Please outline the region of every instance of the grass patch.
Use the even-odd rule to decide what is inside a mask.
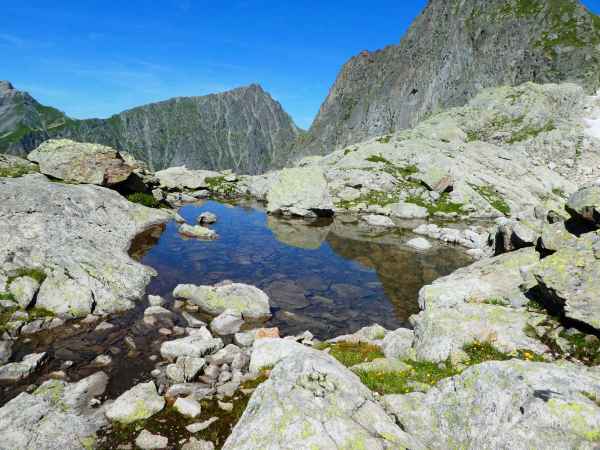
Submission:
[[[6,167],[0,168],[0,178],[17,178],[31,173],[35,173],[40,170],[36,166],[16,165],[17,166]]]
[[[497,193],[492,186],[478,186],[471,184],[469,185],[480,195],[495,209],[506,216],[510,215],[511,211],[510,207],[502,197]]]
[[[502,352],[494,348],[490,342],[474,342],[463,347],[463,349],[469,357],[469,361],[467,363],[468,366],[479,364],[488,361],[503,361],[513,359],[519,359],[529,361],[534,361],[543,362],[544,360],[541,356],[531,351],[524,349],[520,349],[515,352],[509,353]]]
[[[317,349],[322,350],[329,349],[329,354],[332,356],[345,366],[350,367],[360,363],[369,362],[379,358],[385,358],[380,348],[381,347],[365,343],[358,343],[341,342],[337,343],[323,343],[316,347]]]
[[[507,141],[508,144],[512,144],[525,141],[536,137],[540,134],[544,132],[548,132],[552,131],[556,129],[554,122],[550,121],[541,127],[530,126],[522,128],[513,134]]]
[[[15,301],[14,297],[11,293],[7,292],[0,292],[0,300],[2,300]]]
[[[383,144],[387,144],[391,141],[392,137],[392,135],[387,135],[382,137],[381,137],[377,139],[377,142]]]
[[[234,196],[236,192],[235,187],[235,183],[226,181],[224,176],[220,176],[216,177],[206,177],[205,181],[210,190],[214,193],[230,197]]]
[[[153,208],[157,208],[160,206],[160,202],[155,199],[153,195],[145,193],[139,192],[128,194],[127,199],[131,202],[136,203],[148,207]]]
[[[415,391],[417,386],[422,385],[433,386],[443,379],[456,375],[461,372],[452,366],[448,361],[440,363],[409,361],[404,361],[411,367],[407,370],[402,372],[376,372],[358,371],[357,374],[363,383],[371,390],[383,394],[402,394]]]
[[[463,204],[451,202],[449,194],[445,193],[440,196],[439,200],[433,203],[424,199],[419,196],[409,196],[406,200],[407,203],[411,203],[426,208],[431,216],[437,213],[454,214],[463,214],[462,210]]]

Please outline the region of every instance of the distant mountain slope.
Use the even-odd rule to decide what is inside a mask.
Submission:
[[[314,154],[327,154],[338,148],[372,137],[413,126],[421,119],[438,110],[464,104],[483,88],[504,85],[518,85],[526,81],[545,82],[573,81],[592,91],[600,87],[600,17],[589,12],[578,0],[430,0],[429,4],[416,20],[400,43],[375,52],[364,52],[348,61],[343,67],[308,134],[300,139],[292,159]]]
[[[52,108],[43,107],[27,94],[12,90],[10,94],[4,95],[0,90],[0,108],[6,103],[9,111],[5,118],[0,110],[0,130],[4,130],[5,136],[0,135],[0,151],[16,154],[26,154],[48,138],[65,137],[84,142],[97,142],[130,152],[138,159],[148,162],[153,169],[186,164],[189,168],[220,169],[233,169],[240,172],[253,174],[265,171],[272,166],[274,160],[282,160],[300,131],[280,105],[258,85],[251,85],[222,93],[198,97],[182,97],[134,108],[106,119],[72,120]],[[55,111],[54,123],[49,126],[46,116],[53,117],[50,113],[36,115],[28,111]],[[34,106],[22,108],[21,103]],[[15,101],[19,97],[28,101]]]

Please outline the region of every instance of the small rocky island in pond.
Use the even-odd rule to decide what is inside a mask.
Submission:
[[[127,111],[107,120],[75,120],[0,81],[0,450],[139,449],[592,449],[600,447],[600,95],[600,20],[578,1],[430,1],[400,44],[372,53],[364,52],[345,65],[309,132],[299,130],[279,104],[257,85],[204,97],[180,98]]]

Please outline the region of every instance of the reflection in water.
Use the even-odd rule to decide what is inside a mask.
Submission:
[[[353,224],[344,224],[339,221],[308,223],[299,220],[289,221],[267,216],[262,210],[245,207],[233,207],[208,201],[203,206],[189,205],[182,208],[179,213],[190,223],[194,223],[201,212],[212,211],[220,218],[213,227],[221,238],[215,242],[184,239],[177,233],[177,225],[173,222],[167,224],[157,244],[145,252],[141,259],[143,263],[155,268],[160,275],[151,282],[148,292],[169,298],[175,286],[180,283],[213,284],[226,279],[255,285],[269,294],[275,315],[269,324],[279,326],[285,335],[309,329],[318,337],[325,338],[353,331],[375,322],[392,329],[404,325],[410,315],[418,311],[416,300],[420,287],[470,261],[459,249],[440,247],[429,252],[419,254],[402,244],[411,237],[391,233],[374,235]],[[142,254],[137,247],[132,252]]]

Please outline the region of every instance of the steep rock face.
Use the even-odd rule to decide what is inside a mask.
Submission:
[[[437,110],[463,104],[483,88],[504,85],[517,85],[527,81],[543,83],[565,81],[577,82],[591,92],[600,87],[600,18],[586,10],[578,0],[509,0],[431,0],[425,10],[415,21],[400,43],[375,52],[363,52],[344,65],[307,136],[299,141],[292,158],[312,154],[326,154],[336,149],[365,139],[413,126],[422,118]]]
[[[185,165],[191,168],[216,169],[231,169],[246,173],[257,173],[265,171],[276,161],[284,160],[291,143],[297,138],[299,131],[289,116],[275,100],[258,85],[251,85],[226,92],[200,97],[181,97],[132,109],[106,119],[72,120],[62,115],[59,124],[51,127],[41,120],[24,122],[23,128],[16,128],[14,116],[18,115],[19,108],[12,107],[9,120],[2,115],[2,106],[8,97],[0,92],[0,133],[5,129],[11,133],[5,138],[0,134],[0,151],[24,156],[48,138],[68,138],[76,141],[98,143],[131,153],[135,158],[147,162],[153,170],[174,166]],[[26,98],[39,109],[46,110],[27,94],[12,89],[10,96]]]

